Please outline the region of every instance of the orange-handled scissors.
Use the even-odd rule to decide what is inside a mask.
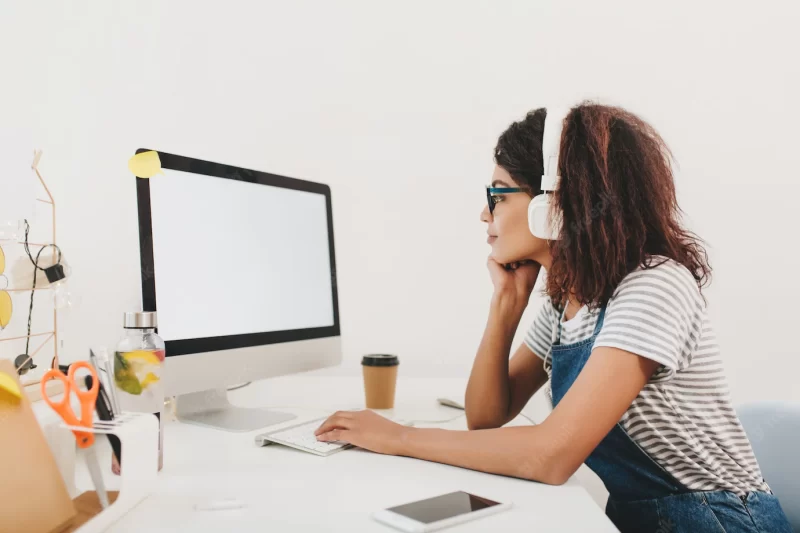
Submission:
[[[93,416],[99,389],[99,381],[96,371],[86,360],[70,364],[67,376],[57,368],[50,369],[43,376],[40,384],[42,396],[46,402],[64,421],[68,426],[89,428],[93,427]],[[93,433],[72,429],[77,441],[79,451],[84,453],[88,469],[102,507],[106,508],[109,504],[95,450],[91,447],[95,440]],[[52,379],[60,380],[64,386],[64,394],[62,400],[56,404],[47,396],[46,383]],[[76,379],[77,370],[85,368],[92,377],[92,387],[88,390],[82,389]],[[81,417],[78,418],[72,408],[70,400],[73,391],[79,400]]]
[[[42,396],[48,405],[59,414],[66,424],[70,426],[92,428],[93,418],[99,387],[99,382],[97,374],[90,364],[85,361],[79,361],[70,365],[67,376],[57,368],[48,370],[43,376],[41,382],[41,390]],[[46,395],[46,382],[52,379],[60,380],[64,386],[64,394],[62,400],[56,404]],[[73,430],[79,448],[89,448],[94,442],[94,433]],[[81,368],[86,368],[92,377],[92,387],[88,390],[82,389],[76,380],[76,371]],[[80,401],[80,418],[76,417],[70,403],[70,396],[73,391]]]

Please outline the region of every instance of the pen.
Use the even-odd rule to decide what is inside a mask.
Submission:
[[[116,393],[114,383],[113,365],[106,356],[102,361],[104,372],[106,376],[108,393],[110,397],[110,406],[113,415],[117,415],[121,413],[120,405]],[[96,361],[99,365],[101,362],[90,348],[90,359]]]
[[[106,390],[108,390],[114,385],[111,381],[112,377],[107,374],[107,368],[102,367],[101,369],[99,359],[90,348],[90,356],[89,354],[90,361],[97,371],[101,386],[105,386]],[[108,392],[106,395],[113,419],[118,412],[113,398],[108,398]],[[105,378],[101,374],[105,374]],[[109,392],[113,394],[113,390]]]
[[[100,420],[105,421],[110,421],[114,419],[114,415],[111,409],[109,400],[102,382],[98,376],[99,385],[99,389],[95,407]],[[118,463],[121,464],[121,444],[118,437],[111,434],[107,434],[111,446]],[[92,388],[93,382],[93,376],[89,375],[84,377],[87,390]]]
[[[96,356],[93,351],[93,350],[90,349],[89,358],[90,364],[94,367],[98,374],[98,378],[99,378],[102,385],[103,381],[103,380],[99,372],[101,369],[99,366],[97,357]]]
[[[107,359],[105,360],[106,374],[108,378],[111,398],[113,409],[115,413],[121,413],[121,407],[116,392],[116,388],[114,384],[114,376],[113,363]]]

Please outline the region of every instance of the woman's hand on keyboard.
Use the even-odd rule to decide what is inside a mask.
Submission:
[[[394,455],[402,454],[403,443],[408,432],[414,429],[393,422],[380,415],[368,410],[361,411],[338,411],[331,416],[314,432],[318,440],[325,442],[341,441],[378,453]]]

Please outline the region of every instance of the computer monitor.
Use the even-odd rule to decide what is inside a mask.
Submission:
[[[234,406],[227,401],[227,388],[245,382],[340,364],[342,359],[330,187],[322,184],[159,152],[163,174],[137,181],[143,311],[157,311],[158,334],[166,341],[165,394],[177,396],[177,413],[180,420],[235,431],[250,431],[295,417],[291,414]]]

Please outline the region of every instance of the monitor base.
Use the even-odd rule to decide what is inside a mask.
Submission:
[[[235,406],[230,403],[225,389],[215,389],[178,396],[176,404],[176,416],[180,422],[193,424],[231,432],[246,432],[258,430],[297,418],[294,414],[255,408],[248,408]]]

